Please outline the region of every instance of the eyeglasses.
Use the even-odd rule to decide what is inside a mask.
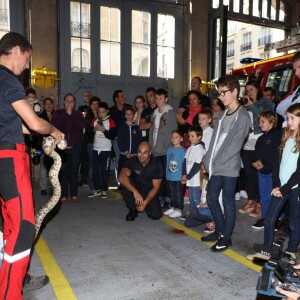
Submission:
[[[224,90],[219,92],[218,94],[218,98],[220,96],[224,97],[227,92],[232,90],[230,89],[226,90]]]

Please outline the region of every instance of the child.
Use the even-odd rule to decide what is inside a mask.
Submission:
[[[198,113],[198,121],[203,133],[203,135],[201,141],[204,143],[206,151],[209,147],[209,146],[213,131],[213,129],[210,125],[212,121],[212,111],[208,108],[204,108],[203,110]]]
[[[136,155],[137,155],[137,151],[138,147],[142,140],[142,134],[140,130],[138,125],[133,122],[135,114],[134,107],[126,107],[124,112],[125,114],[126,121],[119,126],[117,135],[118,145],[120,151],[120,155],[118,165],[118,174],[119,174],[126,160]]]
[[[26,91],[26,98],[28,102],[32,107],[36,114],[39,115],[41,112],[41,106],[37,98],[36,90],[32,88],[27,88]]]
[[[95,132],[94,139],[92,157],[92,173],[94,188],[95,190],[91,192],[88,196],[90,198],[100,195],[103,198],[107,198],[108,194],[108,179],[110,167],[111,151],[112,145],[112,141],[116,136],[117,131],[115,122],[108,114],[109,109],[107,103],[101,101],[98,108],[98,114],[99,118],[92,119],[91,125],[94,129]]]
[[[161,203],[163,207],[169,207],[170,197],[170,192],[167,185],[166,180],[166,176],[165,172],[166,168],[166,163],[167,151],[171,144],[170,141],[171,132],[177,128],[176,113],[172,107],[168,103],[168,92],[164,89],[159,88],[156,92],[155,100],[157,107],[154,111],[151,116],[151,121],[152,125],[149,132],[149,142],[151,146],[153,156],[157,158],[161,162],[163,169],[163,180],[160,187],[159,195]]]
[[[200,201],[200,165],[203,157],[205,153],[205,149],[201,141],[202,135],[202,129],[198,126],[193,126],[188,129],[189,140],[191,144],[186,153],[183,165],[183,169],[182,184],[186,184],[189,190],[190,204],[189,211],[191,212],[195,208],[196,208]]]
[[[288,254],[294,259],[296,258],[295,253],[296,252],[300,237],[300,209],[299,192],[300,160],[299,156],[300,148],[300,104],[296,103],[288,107],[286,112],[287,124],[283,132],[280,146],[276,152],[276,156],[274,160],[272,197],[269,206],[264,222],[264,245],[254,244],[253,249],[264,257],[270,257],[270,254],[274,236],[275,223],[284,205],[288,202],[289,218],[289,226],[290,232],[288,246],[286,252]]]
[[[258,229],[264,229],[264,221],[271,198],[272,184],[272,173],[275,153],[277,150],[280,142],[281,136],[280,131],[276,128],[277,124],[277,116],[275,112],[270,110],[259,113],[259,124],[260,128],[264,133],[259,137],[255,146],[254,161],[252,164],[253,168],[257,170],[258,174],[258,178],[260,198],[262,209],[261,213],[263,217],[257,221],[251,228]]]
[[[198,113],[198,121],[201,128],[203,132],[203,135],[201,141],[204,143],[206,151],[209,147],[211,138],[213,133],[213,129],[210,125],[213,117],[211,109],[207,108],[204,108],[203,110]],[[208,207],[206,201],[207,186],[208,180],[208,174],[204,172],[200,172],[200,178],[201,200],[201,207],[204,208]],[[206,233],[213,233],[215,230],[215,225],[213,221],[211,221],[206,224],[206,227],[204,231]]]
[[[207,193],[207,202],[212,214],[216,226],[215,232],[206,236],[201,238],[202,241],[217,241],[211,248],[211,251],[216,252],[223,251],[232,245],[231,237],[235,224],[236,215],[235,198],[235,190],[241,164],[241,157],[240,153],[244,142],[249,132],[250,124],[250,118],[248,113],[244,107],[239,105],[239,96],[240,86],[238,78],[232,75],[224,75],[218,79],[217,84],[220,99],[226,108],[220,115],[215,127],[209,148],[204,158],[204,166],[209,175],[209,181]],[[223,214],[219,200],[219,195],[222,189],[223,196],[224,213]]]
[[[135,97],[134,102],[134,107],[136,111],[135,112],[134,118],[133,120],[135,124],[139,125],[139,124],[143,110],[145,109],[146,102],[145,98],[141,95],[139,95]]]
[[[171,208],[164,213],[164,215],[168,215],[169,217],[174,218],[181,217],[184,204],[183,193],[183,186],[181,182],[182,172],[182,167],[185,155],[185,150],[182,146],[183,137],[182,133],[178,130],[172,131],[171,140],[173,146],[169,147],[167,154],[167,160],[166,177],[168,185],[169,185],[171,202]]]
[[[196,208],[192,208],[184,223],[185,226],[189,228],[191,227],[195,227],[202,224],[207,223],[206,227],[204,231],[204,232],[209,233],[213,233],[215,229],[215,225],[214,224],[212,215],[210,210],[206,202],[207,187],[208,179],[208,174],[204,172],[203,171],[203,164],[201,164],[200,175],[200,183],[201,197],[200,202],[197,206]]]

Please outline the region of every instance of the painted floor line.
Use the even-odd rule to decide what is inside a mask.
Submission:
[[[122,199],[122,195],[120,193],[113,190],[109,190],[109,194],[113,195],[115,197],[112,199],[108,199],[111,200],[118,200]]]
[[[49,277],[54,292],[58,300],[78,300],[74,293],[69,283],[65,277],[63,273],[55,259],[42,236],[40,236],[35,246],[35,250],[46,273]]]
[[[249,260],[245,257],[234,251],[230,249],[227,250],[222,253],[227,256],[245,266],[259,273],[261,272],[262,266],[256,264]],[[160,220],[172,227],[177,228],[175,229],[183,230],[186,234],[199,241],[200,241],[202,236],[201,234],[186,227],[166,217],[162,217]],[[122,199],[122,195],[116,191],[110,190],[109,192],[113,195],[115,196],[115,200],[119,200]],[[208,246],[212,246],[212,243],[205,242],[201,242]]]
[[[259,273],[261,271],[262,267],[254,263],[238,253],[230,249],[229,249],[225,251],[224,250],[223,254],[238,262],[255,271]],[[170,226],[183,231],[188,235],[193,238],[199,241],[201,240],[202,235],[199,233],[188,228],[183,225],[179,224],[176,222],[166,217],[162,217],[160,220]],[[207,245],[208,246],[212,246],[212,243],[204,242],[200,242]]]

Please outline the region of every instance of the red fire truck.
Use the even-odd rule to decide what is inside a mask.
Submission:
[[[262,88],[271,87],[275,89],[276,93],[276,101],[279,101],[285,98],[292,93],[295,88],[300,84],[300,80],[295,77],[294,74],[293,67],[290,61],[294,54],[294,53],[274,58],[263,60],[259,60],[251,63],[232,70],[230,73],[239,77],[241,86],[241,97],[244,93],[245,85],[247,81],[251,79],[255,79],[260,83]]]

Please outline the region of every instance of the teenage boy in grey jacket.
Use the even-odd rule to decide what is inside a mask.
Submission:
[[[226,75],[218,78],[217,85],[220,99],[226,108],[220,115],[213,133],[209,148],[204,158],[204,165],[206,170],[209,174],[209,180],[207,194],[207,203],[211,210],[216,227],[215,232],[207,236],[201,238],[202,241],[217,241],[210,249],[214,252],[224,251],[232,245],[231,237],[235,224],[236,215],[235,198],[235,191],[241,164],[241,157],[240,152],[247,136],[251,125],[250,116],[244,107],[240,105],[239,100],[240,85],[237,77],[230,75]],[[221,189],[223,192],[224,215],[219,202],[219,196]]]
[[[151,117],[152,126],[151,126],[149,134],[149,142],[151,146],[153,155],[159,159],[162,165],[164,174],[162,183],[160,187],[159,195],[161,203],[164,208],[169,208],[170,202],[170,195],[168,187],[166,180],[166,169],[167,151],[171,144],[171,134],[177,127],[176,113],[172,107],[168,104],[168,92],[163,89],[158,89],[156,92],[156,103],[157,107],[152,114]]]

